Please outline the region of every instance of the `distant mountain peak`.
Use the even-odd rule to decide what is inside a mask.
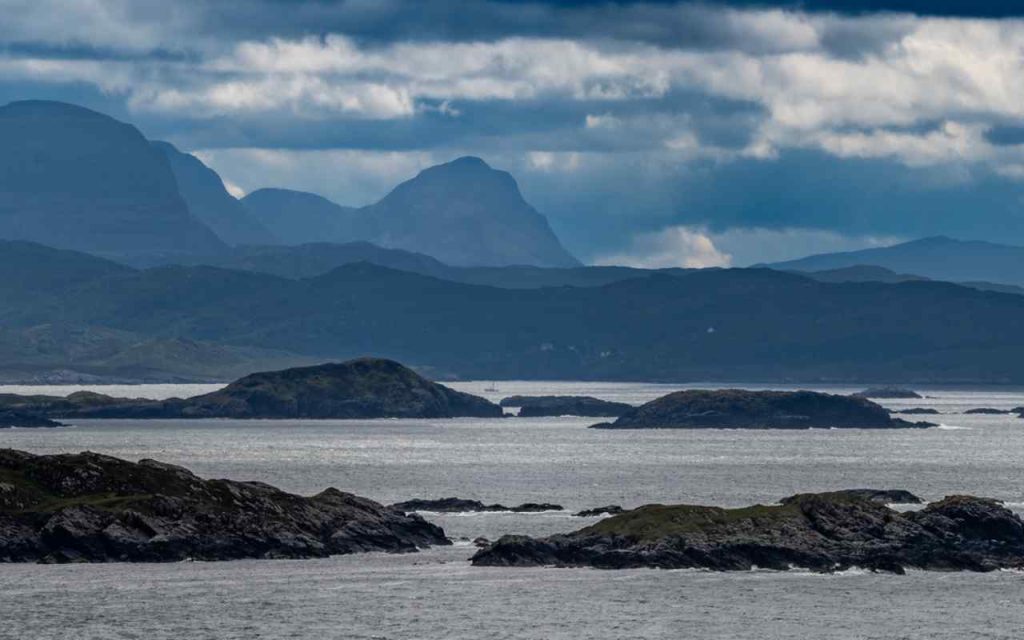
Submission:
[[[0,238],[25,240],[132,261],[145,255],[186,255],[220,252],[226,247],[217,236],[189,212],[167,160],[134,126],[80,106],[54,101],[32,100],[11,103],[0,108],[0,230]]]
[[[580,262],[567,252],[551,229],[546,218],[530,205],[521,194],[517,182],[509,172],[495,169],[478,157],[466,156],[421,171],[417,176],[399,185],[380,201],[362,210],[375,232],[372,239],[385,246],[426,253],[448,264],[467,266],[492,266],[525,265],[561,267],[578,266]]]

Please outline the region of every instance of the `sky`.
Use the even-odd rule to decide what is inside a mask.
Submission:
[[[808,0],[804,2],[637,2],[450,0],[219,0],[212,2],[128,0],[0,0],[0,103],[23,99],[58,99],[85,105],[136,125],[151,139],[166,139],[197,155],[219,172],[235,195],[268,186],[314,191],[347,206],[371,203],[424,167],[472,154],[515,175],[526,198],[546,215],[567,248],[587,263],[647,266],[738,266],[937,235],[1024,244],[1024,16],[1019,2],[940,0]]]

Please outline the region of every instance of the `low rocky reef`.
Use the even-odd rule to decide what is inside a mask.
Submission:
[[[511,507],[500,504],[486,504],[480,501],[452,497],[436,499],[415,499],[390,505],[389,508],[406,513],[421,512],[450,513],[491,512],[535,513],[549,511],[561,511],[565,508],[559,504],[545,503],[526,503]]]
[[[924,504],[924,500],[909,491],[901,490],[863,489],[848,489],[830,492],[819,493],[818,495],[838,499],[847,498],[862,499],[882,504]],[[780,504],[787,504],[800,500],[805,493],[781,499]]]
[[[933,408],[914,407],[900,410],[892,410],[889,412],[893,414],[912,415],[940,415],[941,412]]]
[[[915,391],[901,387],[872,387],[869,389],[864,389],[853,394],[854,397],[863,397],[884,400],[897,400],[901,399],[908,400],[920,400],[925,398],[925,396]]]
[[[607,506],[583,510],[573,514],[577,517],[594,517],[608,515],[617,515],[625,512],[626,510],[622,507],[618,505],[607,505]]]
[[[589,567],[605,569],[642,568],[734,570],[802,568],[823,573],[856,567],[902,574],[906,569],[987,571],[1024,568],[1024,524],[1018,516],[995,500],[966,496],[952,496],[930,504],[918,511],[898,512],[873,499],[846,492],[797,495],[784,500],[782,504],[731,509],[684,505],[648,505],[601,521],[573,533],[540,538],[507,535],[479,550],[471,560],[476,566],[532,567],[538,566]]]
[[[33,414],[19,411],[0,409],[0,429],[7,428],[42,428],[66,426],[62,423]]]
[[[151,460],[135,463],[95,453],[39,455],[4,448],[0,452],[0,562],[148,562],[258,558],[306,558],[371,551],[412,552],[427,546],[450,544],[442,529],[414,515],[407,515],[363,498],[331,488],[309,498],[290,494],[263,483],[201,479],[184,468]]]
[[[871,388],[852,394],[855,397],[874,399],[922,399],[925,397],[912,390],[899,387],[886,386],[888,387],[879,387]]]
[[[186,399],[155,400],[120,398],[89,392],[78,392],[65,397],[0,394],[0,412],[7,411],[40,419],[59,420],[81,418],[174,418],[341,419],[490,417],[501,417],[503,413],[500,407],[482,398],[457,391],[425,379],[401,364],[387,359],[363,358],[345,362],[251,374],[215,392]]]
[[[527,396],[518,395],[505,398],[499,402],[500,406],[505,407],[519,408],[518,417],[547,417],[570,416],[597,417],[618,417],[631,410],[634,406],[624,403],[608,401],[588,396]]]
[[[828,394],[808,391],[785,392],[779,391],[751,391],[736,389],[720,390],[689,390],[676,392],[634,408],[620,417],[615,422],[596,424],[592,428],[619,429],[669,428],[684,429],[709,428],[764,429],[855,428],[919,428],[937,426],[926,422],[910,422],[892,417],[889,411],[866,398]]]

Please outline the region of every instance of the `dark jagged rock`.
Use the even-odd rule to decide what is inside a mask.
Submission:
[[[117,398],[89,392],[78,392],[67,397],[0,395],[0,409],[16,410],[52,418],[188,418],[343,419],[402,418],[501,417],[501,408],[481,398],[453,390],[425,379],[397,362],[381,359],[363,358],[340,363],[288,369],[280,371],[251,374],[216,392],[187,399],[154,400]]]
[[[903,490],[857,489],[849,489],[818,494],[824,496],[855,498],[863,499],[883,504],[923,504],[924,500],[909,491]],[[800,494],[782,499],[779,504],[787,504],[798,501],[808,494]]]
[[[616,515],[626,512],[620,505],[609,505],[607,506],[584,510],[573,514],[577,517],[592,517],[604,515]]]
[[[490,546],[491,542],[488,538],[484,537],[476,537],[472,542],[473,546],[480,548],[485,548]]]
[[[505,398],[498,403],[503,407],[516,407],[520,408],[518,415],[522,417],[555,417],[564,415],[594,417],[618,417],[632,409],[632,405],[585,396],[524,396],[518,395]]]
[[[843,428],[894,428],[935,426],[929,423],[912,423],[892,418],[886,409],[864,398],[805,391],[790,392],[730,390],[690,390],[676,392],[634,408],[620,417],[613,423],[597,424],[593,428],[622,429],[665,428],[723,428],[768,429]]]
[[[828,572],[856,567],[901,573],[906,569],[988,571],[1003,568],[1024,568],[1024,524],[1019,517],[995,500],[965,496],[952,496],[928,505],[921,511],[900,513],[872,500],[838,492],[827,494],[806,494],[786,500],[785,504],[731,509],[683,505],[674,506],[650,505],[606,519],[573,533],[538,539],[521,536],[505,536],[473,555],[472,562],[478,566],[565,566],[607,568],[703,568],[715,570],[749,570],[755,567],[780,570],[799,568]]]
[[[438,499],[415,499],[390,505],[389,508],[408,513],[420,511],[443,513],[488,512],[505,512],[528,513],[565,510],[561,505],[546,503],[526,503],[511,507],[500,504],[486,504],[480,501],[450,497]]]
[[[426,546],[450,544],[440,528],[416,516],[402,514],[367,499],[330,488],[312,497],[295,496],[260,482],[201,479],[184,468],[151,460],[135,463],[94,453],[40,456],[8,449],[0,451],[0,562],[69,562],[219,560],[246,558],[303,558],[371,551],[410,552]]]
[[[32,414],[0,409],[0,429],[5,428],[46,428],[67,426],[59,422]]]
[[[923,399],[923,396],[914,391],[897,387],[879,387],[877,388],[870,388],[851,395],[855,397],[874,399]]]
[[[913,415],[938,415],[941,413],[937,410],[932,408],[924,408],[919,407],[892,411],[890,412],[894,414]]]
[[[993,408],[976,408],[965,411],[965,414],[970,415],[1006,415],[1014,412],[1011,410],[1004,410]]]

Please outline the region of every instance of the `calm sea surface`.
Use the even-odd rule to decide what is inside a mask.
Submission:
[[[146,638],[418,638],[802,638],[1024,638],[1024,574],[1009,571],[983,575],[916,572],[900,577],[854,571],[825,577],[802,572],[721,574],[696,571],[472,568],[467,561],[474,551],[467,539],[508,533],[544,534],[574,530],[595,520],[550,514],[427,515],[458,541],[456,546],[400,556],[372,554],[303,561],[250,561],[156,565],[0,566],[0,638]],[[570,511],[609,504],[631,507],[653,502],[686,502],[733,506],[772,501],[797,492],[852,487],[904,488],[932,500],[954,492],[999,498],[1024,511],[1024,421],[1013,416],[963,415],[968,408],[1024,406],[1024,391],[925,390],[925,400],[885,401],[891,407],[934,407],[944,415],[922,417],[944,425],[930,430],[690,431],[602,431],[585,429],[593,420],[576,418],[341,421],[81,421],[72,428],[0,430],[0,445],[44,453],[90,450],[132,459],[149,457],[183,465],[204,476],[265,481],[294,492],[311,494],[331,485],[387,503],[410,498],[455,496],[507,503],[555,501]],[[468,382],[451,385],[495,400],[510,394],[572,393],[640,403],[681,387],[675,385],[519,382]],[[217,388],[201,385],[90,387],[116,395],[160,398],[192,395]],[[0,392],[69,393],[82,387],[0,387]]]

